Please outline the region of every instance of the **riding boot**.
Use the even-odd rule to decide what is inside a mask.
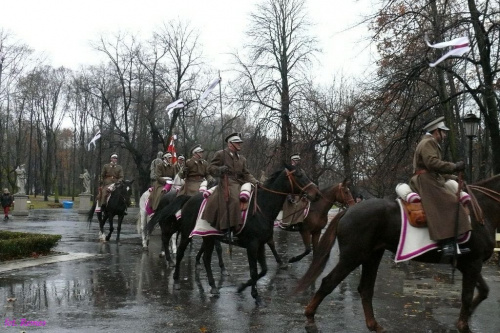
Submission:
[[[470,248],[460,247],[456,243],[454,238],[448,238],[443,240],[442,239],[439,243],[444,256],[446,257],[450,257],[454,256],[455,252],[455,246],[456,248],[457,255],[465,254],[470,252]]]

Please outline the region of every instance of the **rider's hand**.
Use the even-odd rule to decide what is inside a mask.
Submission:
[[[460,161],[455,164],[455,170],[453,171],[461,171],[465,170],[465,163],[464,161]]]
[[[229,168],[227,165],[224,165],[219,167],[219,172],[221,175],[228,172]]]

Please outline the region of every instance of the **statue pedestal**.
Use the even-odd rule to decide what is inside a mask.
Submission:
[[[79,196],[80,201],[78,211],[79,214],[87,214],[89,211],[91,207],[91,203],[90,205],[92,195],[90,194],[85,193],[81,193]]]
[[[14,216],[28,216],[29,214],[28,208],[27,206],[27,202],[29,198],[28,195],[22,194],[14,194],[13,198],[15,202],[14,206],[14,210],[11,211],[11,215]]]

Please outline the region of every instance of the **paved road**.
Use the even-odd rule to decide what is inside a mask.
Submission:
[[[132,209],[122,230],[122,244],[118,246],[115,242],[101,243],[97,241],[97,222],[89,230],[83,216],[72,209],[59,210],[33,210],[27,218],[16,217],[0,224],[1,229],[60,234],[64,236],[55,250],[86,258],[76,259],[14,270],[3,271],[7,266],[0,263],[0,325],[3,332],[41,331],[56,332],[304,332],[305,321],[303,311],[319,282],[302,294],[294,295],[291,290],[310,264],[310,257],[283,270],[279,270],[273,258],[268,255],[269,273],[258,284],[258,289],[266,303],[266,307],[256,307],[248,289],[241,294],[236,293],[237,286],[249,277],[245,254],[241,249],[235,249],[231,260],[225,251],[224,258],[231,276],[219,276],[220,297],[210,296],[204,268],[196,269],[194,257],[201,241],[195,239],[192,251],[185,258],[182,268],[181,290],[173,290],[172,272],[158,256],[160,248],[159,236],[153,236],[149,252],[143,252],[135,230],[134,217],[136,210]],[[454,325],[459,313],[460,277],[456,278],[455,284],[450,284],[450,271],[447,266],[427,265],[416,263],[394,265],[389,253],[384,257],[377,282],[374,302],[377,319],[390,332],[456,332]],[[360,300],[356,290],[359,279],[359,271],[355,271],[320,306],[317,318],[318,325],[323,332],[366,332]],[[487,265],[484,272],[491,289],[490,298],[481,304],[471,323],[474,332],[492,333],[500,332],[500,282],[499,269],[494,265]],[[287,257],[297,254],[302,248],[299,234],[276,229],[275,237],[279,253]],[[45,322],[45,327],[20,326],[23,319],[38,324]],[[329,271],[337,260],[334,247],[331,261],[325,271]],[[17,326],[8,326],[14,319]],[[214,273],[219,272],[214,261]]]

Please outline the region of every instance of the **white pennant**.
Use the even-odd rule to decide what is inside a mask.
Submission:
[[[179,99],[169,104],[166,108],[167,112],[171,112],[169,111],[179,108],[183,108],[184,106],[184,102],[182,98]]]
[[[200,97],[199,99],[199,103],[200,105],[203,101],[214,88],[220,83],[221,79],[220,77],[212,81],[208,88],[206,89]]]
[[[461,56],[466,53],[470,51],[469,41],[468,37],[461,37],[448,41],[434,44],[430,44],[426,36],[425,40],[426,44],[430,47],[435,48],[453,47],[453,48],[433,63],[428,64],[430,67],[434,67],[441,62],[451,56]]]
[[[101,137],[101,133],[99,130],[97,133],[91,140],[88,144],[88,149],[90,152],[91,146],[93,144],[95,148],[96,144],[96,141]]]

